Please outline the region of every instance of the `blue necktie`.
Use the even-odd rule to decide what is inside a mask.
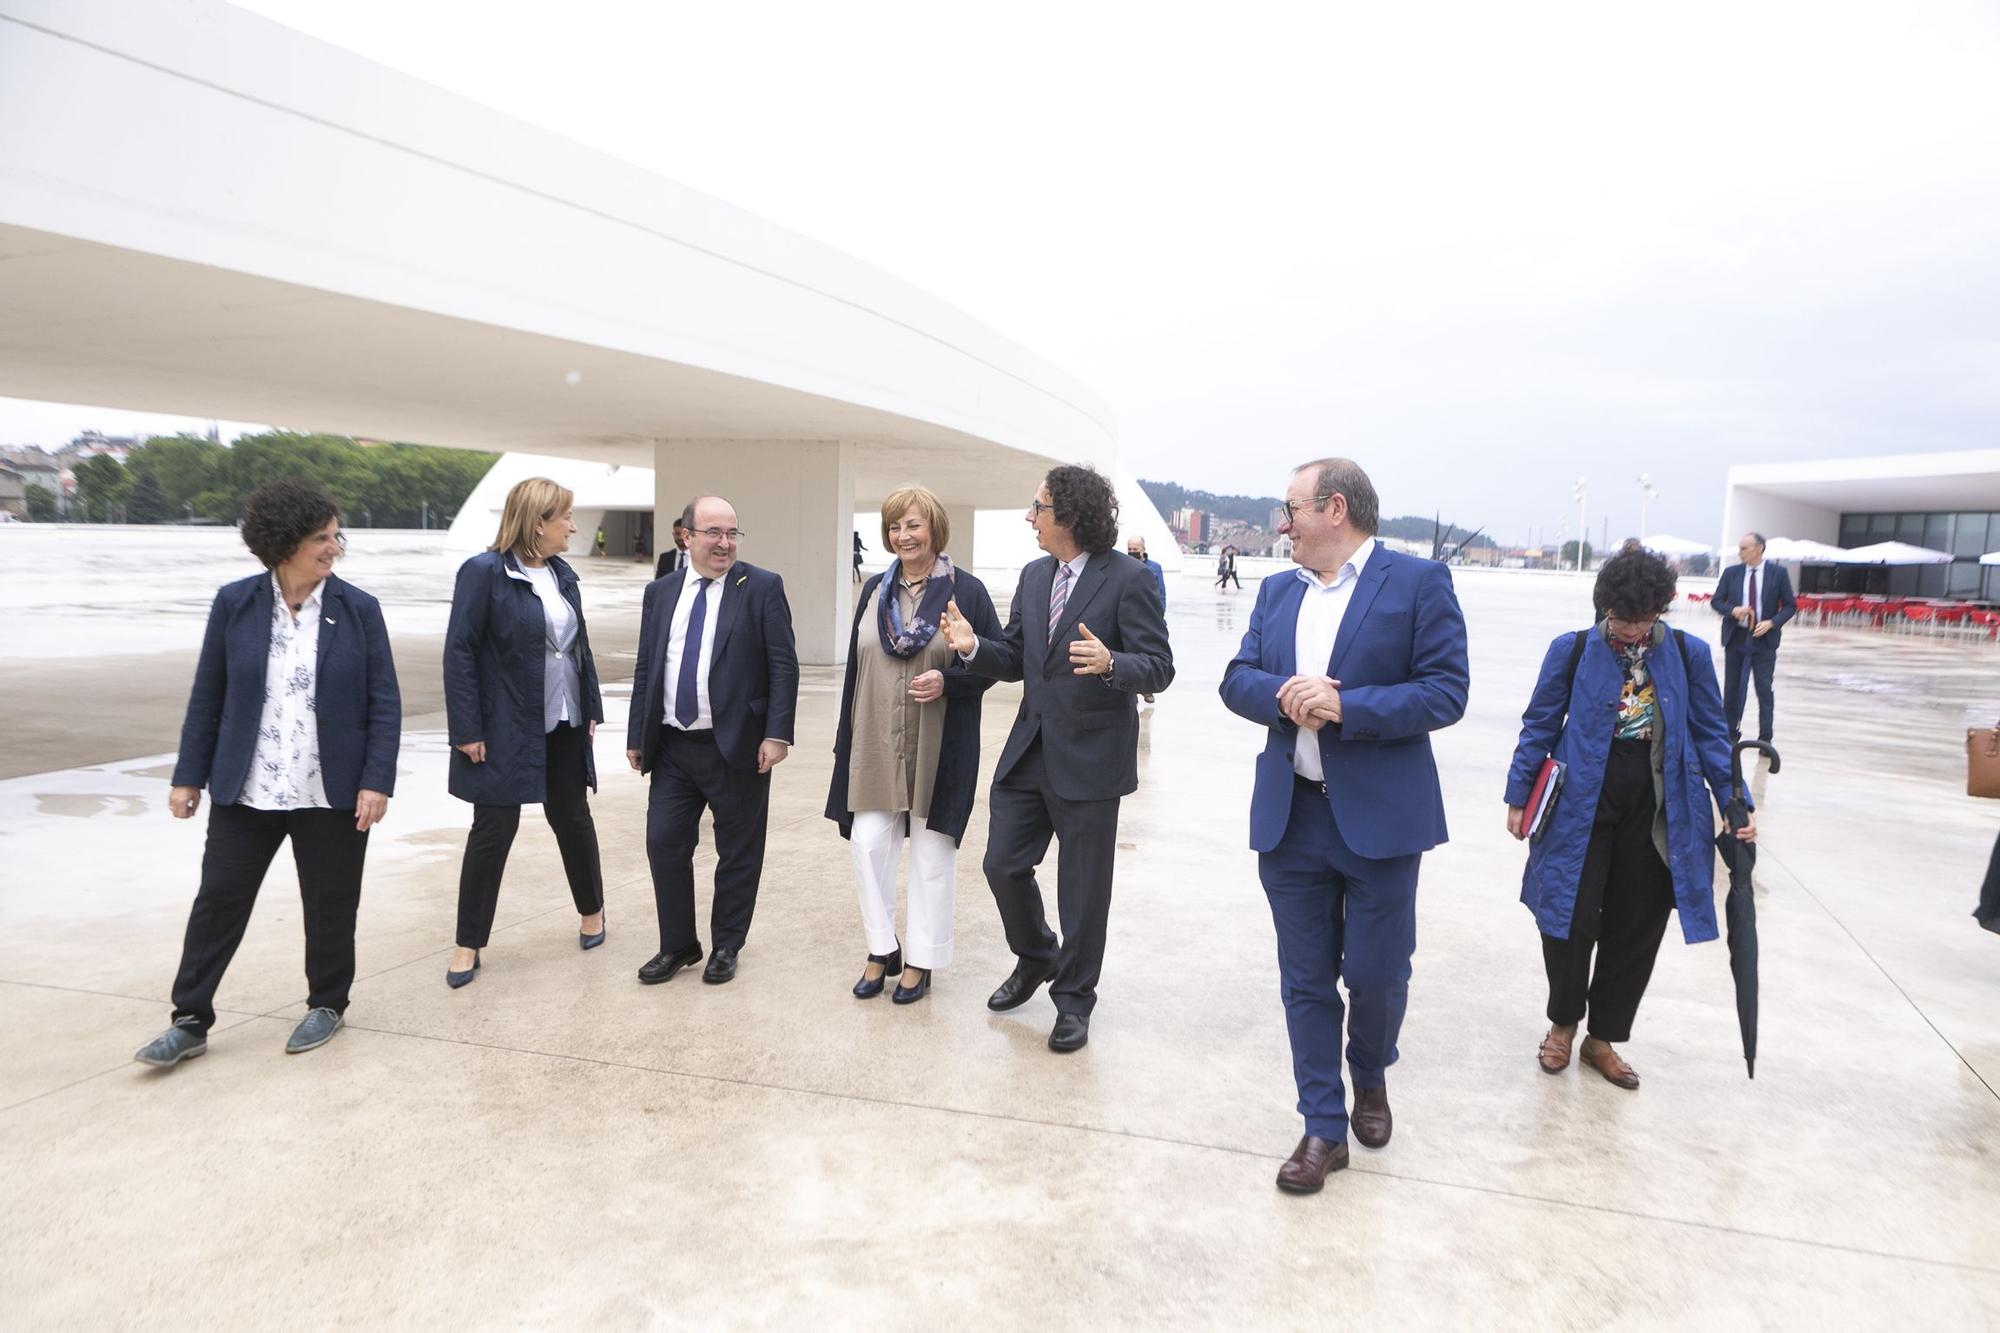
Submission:
[[[698,579],[694,602],[688,623],[677,681],[674,717],[684,728],[692,725],[698,717],[697,673],[701,652],[706,613],[706,589],[713,580],[703,577]]]

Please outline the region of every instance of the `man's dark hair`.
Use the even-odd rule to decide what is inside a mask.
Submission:
[[[1642,548],[1622,551],[1603,562],[1594,585],[1593,599],[1601,614],[1606,613],[1620,620],[1637,621],[1663,613],[1670,607],[1677,593],[1677,579],[1673,568],[1664,557]]]
[[[263,483],[246,498],[240,530],[244,543],[267,569],[276,567],[292,556],[305,538],[340,516],[339,506],[330,494],[318,484],[300,479],[282,478]]]
[[[1069,529],[1076,544],[1090,554],[1101,554],[1111,549],[1117,540],[1119,505],[1111,483],[1092,468],[1079,465],[1063,465],[1050,470],[1045,479],[1051,498],[1055,523]]]

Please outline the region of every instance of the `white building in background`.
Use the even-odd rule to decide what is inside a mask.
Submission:
[[[1951,554],[1950,564],[1886,568],[1806,566],[1807,590],[1835,586],[1894,594],[2000,600],[2000,566],[1980,566],[1981,555],[2000,550],[2000,449],[1738,466],[1729,469],[1721,548],[1731,554],[1743,532],[1820,542],[1848,549],[1894,540]]]
[[[1052,463],[1083,462],[1120,476],[1116,431],[1107,408],[1070,376],[941,301],[876,268],[717,200],[252,14],[211,0],[0,0],[0,261],[8,286],[0,307],[0,394],[521,454],[650,472],[658,511],[705,490],[730,495],[761,563],[786,577],[804,660],[832,663],[846,648],[853,520],[898,484],[919,478],[957,511],[1022,507]],[[601,508],[634,499],[615,483]]]

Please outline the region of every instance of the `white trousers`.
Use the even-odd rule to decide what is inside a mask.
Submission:
[[[951,837],[926,828],[921,820],[911,820],[907,931],[900,937],[906,963],[924,969],[950,966],[953,948],[953,901],[957,847]],[[854,813],[850,842],[859,905],[870,953],[887,957],[899,946],[895,925],[898,864],[901,858],[905,812],[868,811]]]

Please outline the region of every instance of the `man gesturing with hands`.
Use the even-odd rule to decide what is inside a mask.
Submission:
[[[1137,788],[1138,694],[1164,692],[1174,675],[1171,647],[1152,574],[1116,548],[1117,502],[1109,481],[1088,467],[1062,466],[1049,472],[1025,515],[1046,555],[1023,568],[1006,627],[998,639],[979,636],[951,603],[941,628],[970,672],[1024,684],[1021,705],[995,770],[985,871],[1017,966],[987,1002],[995,1012],[1018,1008],[1046,981],[1058,1014],[1048,1045],[1061,1053],[1085,1046],[1105,947],[1120,799]],[[1048,926],[1036,872],[1053,838],[1058,841],[1057,888],[1060,941]]]
[[[1442,798],[1428,734],[1458,721],[1465,711],[1469,678],[1465,625],[1445,565],[1390,551],[1375,540],[1379,510],[1373,485],[1356,463],[1335,457],[1305,464],[1292,473],[1283,507],[1297,572],[1265,579],[1239,652],[1227,667],[1220,693],[1230,710],[1268,729],[1256,766],[1250,835],[1276,928],[1281,979],[1304,1135],[1276,1179],[1281,1190],[1309,1194],[1348,1162],[1348,1113],[1340,1068],[1343,1009],[1336,981],[1348,986],[1346,1061],[1356,1089],[1352,1128],[1365,1147],[1384,1147],[1392,1130],[1384,1070],[1395,1061],[1415,942],[1414,898],[1421,853],[1446,840]]]

